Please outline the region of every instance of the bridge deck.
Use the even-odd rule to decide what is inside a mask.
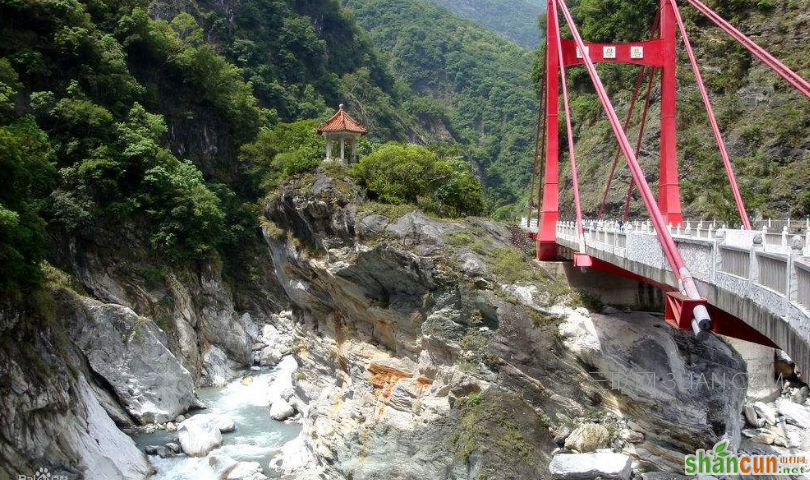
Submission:
[[[801,236],[788,237],[787,233],[778,240],[770,238],[761,231],[700,228],[679,229],[672,230],[677,246],[696,281],[700,293],[714,306],[734,316],[768,337],[793,359],[802,372],[810,372],[810,245],[805,246]],[[676,287],[677,283],[653,229],[645,223],[628,224],[626,228],[615,222],[600,222],[585,222],[585,241],[587,254],[657,283]],[[574,222],[557,222],[557,244],[571,253],[580,249]]]

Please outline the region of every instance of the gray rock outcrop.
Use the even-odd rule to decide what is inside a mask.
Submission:
[[[681,391],[635,383],[628,389],[611,389],[591,373],[650,369],[658,374],[702,374],[720,369],[730,376],[744,371],[741,359],[720,342],[701,347],[691,336],[670,329],[652,316],[594,316],[570,306],[570,295],[512,247],[515,238],[501,226],[483,220],[439,221],[415,212],[396,218],[364,216],[339,180],[317,180],[311,190],[293,180],[265,205],[265,238],[272,254],[275,274],[295,307],[297,346],[293,351],[302,367],[296,375],[294,400],[305,427],[293,450],[314,460],[290,465],[287,457],[276,466],[282,474],[306,479],[307,472],[322,471],[326,478],[381,478],[395,472],[404,478],[475,479],[481,477],[526,479],[551,478],[548,469],[556,445],[553,432],[562,424],[600,423],[587,449],[608,446],[626,451],[646,465],[660,469],[682,468],[682,454],[718,437],[739,435],[744,390]],[[633,418],[635,435],[616,438],[628,418]]]
[[[119,305],[106,304],[64,291],[58,314],[66,321],[73,340],[87,358],[91,368],[109,384],[118,399],[130,414],[141,423],[167,422],[184,412],[196,402],[193,378],[167,347],[165,337],[159,328],[150,320],[140,316],[130,309]]]
[[[53,474],[88,480],[144,480],[152,471],[146,459],[129,437],[119,430],[96,397],[97,386],[92,386],[88,379],[93,376],[85,367],[80,353],[58,336],[46,325],[37,325],[35,320],[23,317],[31,325],[18,325],[16,330],[3,330],[0,334],[6,342],[0,350],[0,454],[0,478],[32,477],[38,468],[45,467]],[[11,326],[0,312],[0,329]],[[30,333],[24,333],[27,328],[35,329],[37,333]]]

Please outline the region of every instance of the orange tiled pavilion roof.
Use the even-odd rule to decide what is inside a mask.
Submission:
[[[355,133],[363,135],[367,134],[367,128],[359,123],[344,111],[342,103],[338,111],[328,120],[318,128],[317,132],[319,135],[325,133],[333,133],[344,132]]]

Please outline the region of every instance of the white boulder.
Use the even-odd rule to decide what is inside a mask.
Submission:
[[[785,419],[786,423],[810,430],[810,408],[804,406],[783,398],[777,401],[777,407],[779,412]]]
[[[230,470],[225,478],[228,480],[267,480],[268,477],[263,474],[261,465],[257,462],[239,462],[234,468]]]
[[[271,418],[278,421],[283,421],[295,414],[295,409],[287,401],[282,398],[278,398],[272,405],[270,411]]]
[[[215,448],[221,446],[222,442],[222,436],[220,430],[214,422],[190,422],[187,419],[178,429],[180,445],[184,453],[189,456],[196,457],[204,457]]]
[[[223,414],[199,414],[188,418],[181,423],[180,426],[194,423],[195,424],[210,424],[217,428],[222,433],[227,433],[235,431],[235,424],[233,420],[230,416]]]
[[[223,386],[233,379],[239,376],[241,371],[242,365],[230,359],[224,350],[216,345],[212,345],[202,354],[202,361],[204,369],[204,377],[203,381],[204,385],[219,387]]]
[[[628,480],[631,476],[631,458],[626,455],[615,453],[602,452],[598,453],[572,454],[561,454],[554,456],[549,466],[549,470],[555,480],[582,480],[600,477],[604,479],[617,479]]]
[[[263,348],[259,354],[259,364],[262,366],[273,366],[277,364],[281,359],[283,355],[279,349],[274,346],[268,346]]]
[[[757,414],[763,418],[765,422],[771,425],[776,425],[776,412],[772,406],[761,402],[756,402],[753,406]]]
[[[276,368],[273,379],[268,389],[268,403],[273,404],[280,400],[289,400],[293,392],[293,374],[298,367],[296,360],[291,356],[285,356],[281,361]]]

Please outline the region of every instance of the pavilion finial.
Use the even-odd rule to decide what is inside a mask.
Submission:
[[[339,110],[344,110],[344,105],[345,104],[341,103],[339,105]]]

